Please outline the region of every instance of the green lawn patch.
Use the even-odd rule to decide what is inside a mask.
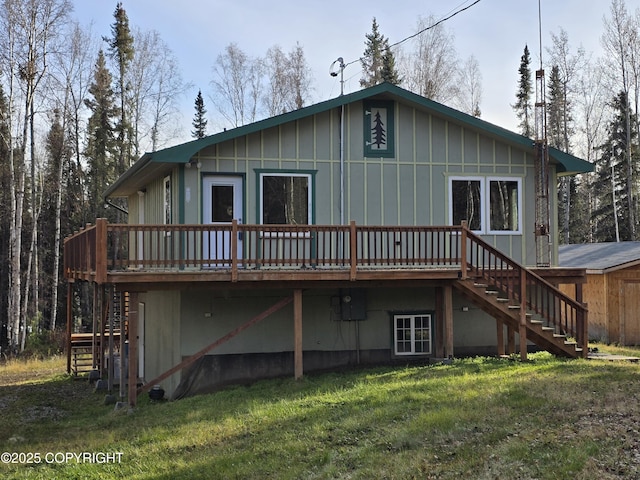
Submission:
[[[144,395],[133,413],[103,405],[103,395],[94,393],[87,382],[66,376],[62,359],[0,365],[0,407],[4,418],[0,425],[0,450],[11,453],[18,463],[0,463],[1,478],[166,479],[383,479],[461,479],[581,479],[636,478],[640,473],[640,367],[639,363],[558,359],[546,353],[537,353],[527,362],[490,358],[457,359],[449,365],[390,367],[306,376],[303,380],[283,379],[265,381],[172,402],[153,403]],[[638,349],[626,349],[624,354],[640,354]],[[118,454],[118,462],[107,456]]]

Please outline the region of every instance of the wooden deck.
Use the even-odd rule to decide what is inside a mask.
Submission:
[[[516,331],[519,335],[521,356],[525,359],[528,339],[556,354],[574,357],[587,356],[587,309],[582,303],[580,285],[585,282],[586,272],[580,269],[534,269],[523,267],[463,226],[358,226],[354,222],[341,226],[297,225],[249,225],[234,223],[221,225],[143,225],[109,224],[102,218],[95,223],[64,240],[64,269],[70,290],[72,282],[89,281],[105,289],[111,285],[121,294],[128,292],[136,305],[138,292],[159,289],[183,289],[206,283],[209,288],[218,285],[222,288],[285,288],[293,290],[295,341],[296,372],[302,372],[301,315],[302,289],[326,287],[359,286],[390,286],[397,287],[426,285],[442,287],[446,351],[453,351],[451,291],[455,288],[496,319],[498,330],[498,353],[504,353],[503,327],[506,326],[510,353],[514,351],[513,341]],[[126,314],[129,337],[137,337],[137,313],[134,308]],[[556,287],[563,283],[575,283],[576,299],[569,298]],[[137,383],[130,380],[129,395],[135,405]],[[130,362],[130,378],[137,378],[135,362]],[[136,358],[136,341],[130,344],[130,358]]]

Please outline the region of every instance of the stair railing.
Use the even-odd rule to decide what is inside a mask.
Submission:
[[[468,275],[475,275],[504,294],[512,301],[522,305],[526,305],[527,310],[540,316],[557,333],[575,338],[576,342],[583,350],[583,356],[588,351],[587,314],[586,307],[568,296],[538,275],[502,253],[470,230],[464,223],[462,229],[466,238],[466,244],[462,249],[466,251],[467,269]]]

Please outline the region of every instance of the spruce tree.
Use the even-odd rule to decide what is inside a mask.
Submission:
[[[385,81],[388,81],[397,85],[400,81],[395,66],[395,59],[389,45],[388,39],[379,32],[379,28],[375,16],[372,22],[372,29],[371,33],[365,35],[366,40],[365,43],[366,47],[361,62],[363,70],[363,77],[360,81],[360,85],[365,88],[373,86]]]
[[[114,137],[114,124],[118,116],[118,110],[115,104],[115,97],[112,87],[112,77],[106,65],[104,53],[101,49],[95,66],[94,79],[89,88],[89,93],[92,98],[85,99],[85,104],[91,112],[88,122],[87,131],[87,143],[85,153],[88,163],[88,175],[87,182],[90,210],[89,218],[105,217],[109,213],[114,221],[113,209],[105,210],[102,194],[109,184],[116,180],[119,173],[116,163],[118,153],[117,144]]]
[[[525,45],[524,52],[522,56],[519,71],[520,76],[518,86],[518,90],[516,94],[517,101],[512,107],[516,113],[517,117],[520,121],[519,127],[522,134],[527,137],[531,137],[535,134],[532,122],[532,112],[531,99],[533,91],[530,66],[531,60],[529,50],[527,45]]]
[[[596,178],[593,187],[598,207],[594,210],[592,219],[595,223],[595,240],[600,242],[622,240],[633,240],[629,221],[630,215],[629,211],[634,208],[633,200],[629,198],[626,187],[628,167],[627,162],[627,138],[631,138],[632,146],[638,132],[632,131],[627,137],[627,110],[629,106],[626,93],[622,91],[612,101],[613,117],[606,128],[608,136],[605,142],[599,149],[601,153],[596,162]],[[635,165],[637,157],[635,144],[632,149],[632,167],[633,177],[637,178],[637,169]],[[635,125],[635,115],[631,115],[631,125]]]
[[[115,61],[118,71],[118,76],[117,81],[119,90],[120,106],[119,122],[117,126],[117,139],[119,150],[117,174],[122,174],[130,166],[132,159],[132,142],[133,134],[131,123],[128,118],[127,96],[125,87],[127,70],[134,56],[134,39],[130,31],[128,17],[125,10],[122,5],[122,2],[118,2],[114,15],[115,20],[111,27],[111,38],[104,38],[109,47],[109,57]]]
[[[395,66],[395,58],[390,48],[387,44],[383,57],[383,63],[381,73],[381,78],[382,82],[386,82],[390,83],[394,85],[398,85],[401,83],[401,79],[397,70]]]
[[[192,124],[194,129],[191,133],[193,138],[200,139],[205,137],[206,133],[207,121],[205,116],[206,114],[206,110],[204,106],[204,102],[200,89],[195,100],[195,114],[194,119]]]

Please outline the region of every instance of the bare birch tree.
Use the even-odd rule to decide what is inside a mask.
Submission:
[[[212,102],[222,116],[235,127],[255,121],[257,116],[262,86],[263,62],[259,59],[250,57],[235,43],[231,43],[226,47],[225,52],[218,56],[214,68],[214,77],[212,84],[214,91]]]
[[[418,19],[416,31],[425,31],[412,40],[413,50],[409,55],[399,55],[398,60],[400,75],[403,80],[403,86],[412,92],[442,103],[448,103],[454,98],[456,90],[457,66],[458,60],[454,42],[454,35],[441,24],[427,30],[426,29],[437,22],[433,16]]]
[[[457,84],[452,102],[453,106],[457,108],[463,112],[476,117],[481,117],[481,112],[480,105],[482,97],[482,76],[479,64],[476,58],[472,54],[458,71]]]
[[[8,87],[9,116],[8,123],[11,133],[10,138],[4,140],[9,150],[11,201],[10,254],[10,271],[8,311],[8,330],[10,347],[16,352],[21,346],[20,338],[21,332],[25,334],[25,312],[22,306],[22,236],[25,195],[27,146],[29,142],[29,128],[31,127],[31,149],[32,177],[35,177],[35,143],[33,139],[33,123],[35,95],[47,71],[49,53],[53,46],[55,38],[71,7],[67,0],[4,0],[0,12],[0,21],[2,25],[2,35],[0,49],[2,53],[2,68]],[[23,102],[23,111],[17,111],[15,105],[16,100]],[[17,129],[19,113],[22,115],[21,132]],[[12,135],[16,135],[15,144]]]
[[[297,109],[302,108],[309,99],[311,82],[308,65],[305,58],[303,48],[299,43],[286,55],[280,46],[276,45],[272,47],[267,51],[264,61],[264,65],[266,77],[266,91],[263,100],[266,112],[270,117]]]
[[[640,44],[637,38],[637,30],[638,26],[628,13],[624,0],[612,0],[610,8],[610,17],[604,19],[604,32],[601,38],[601,42],[605,52],[604,62],[610,75],[609,79],[612,90],[624,92],[626,100],[630,102],[637,98],[640,87],[640,79],[635,74],[640,73],[640,69],[634,66],[640,59]],[[633,166],[631,138],[631,123],[630,108],[626,108],[627,121],[626,158],[626,193],[629,211],[629,227],[632,240],[637,239],[637,233],[635,205],[635,185],[637,181]]]
[[[138,157],[142,151],[148,150],[155,151],[159,146],[163,139],[169,139],[176,136],[176,129],[170,129],[170,121],[178,116],[178,101],[186,89],[179,68],[178,62],[173,53],[162,39],[157,31],[142,31],[136,28],[133,35],[136,40],[136,47],[133,59],[127,74],[127,81],[134,141],[134,157]]]

